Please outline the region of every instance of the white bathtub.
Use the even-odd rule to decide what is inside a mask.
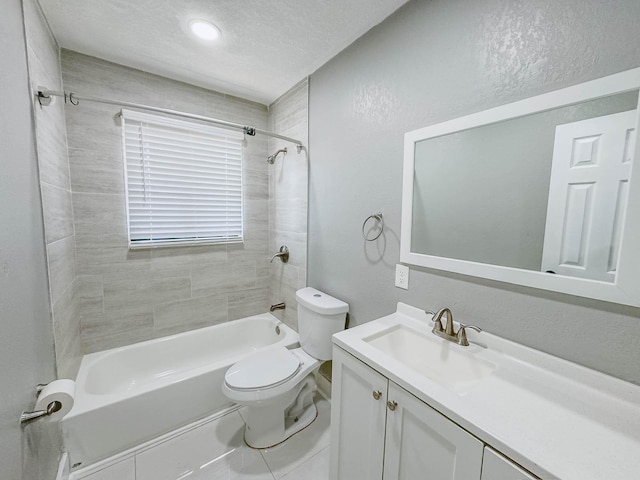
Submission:
[[[298,345],[298,334],[270,314],[266,313],[188,332],[87,355],[83,357],[76,382],[75,404],[70,413],[61,420],[65,446],[70,456],[70,464],[76,468],[83,467],[132,447],[198,419],[211,415],[232,405],[222,394],[221,387],[226,369],[248,353],[266,346],[277,344],[292,347]]]

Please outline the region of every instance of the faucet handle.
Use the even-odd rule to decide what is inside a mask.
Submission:
[[[289,258],[289,251],[287,246],[282,244],[278,252],[274,254],[271,258],[270,263],[272,263],[275,258],[280,258],[280,259],[283,263],[287,263]]]
[[[459,345],[464,346],[470,346],[466,335],[466,329],[469,328],[474,330],[478,332],[482,332],[481,328],[474,325],[470,325],[460,324],[459,330],[456,335],[456,340]]]
[[[434,322],[434,325],[432,329],[432,332],[440,332],[444,331],[444,329],[441,322],[440,317],[436,318],[437,312],[434,312],[426,310],[425,311],[426,314],[431,314]]]

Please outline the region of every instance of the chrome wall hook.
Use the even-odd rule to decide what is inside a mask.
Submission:
[[[37,93],[36,97],[40,106],[49,106],[51,103],[53,98],[49,95],[46,95],[42,90],[38,90]]]

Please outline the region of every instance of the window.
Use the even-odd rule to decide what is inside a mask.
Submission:
[[[242,172],[242,133],[200,124],[126,110],[122,110],[129,248],[186,244],[241,242],[243,237]]]

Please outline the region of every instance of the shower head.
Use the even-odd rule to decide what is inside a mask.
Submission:
[[[287,149],[286,147],[284,148],[279,150],[273,154],[269,156],[268,155],[267,162],[270,164],[274,164],[275,161],[277,157],[280,153],[284,153],[285,156],[287,153]]]

